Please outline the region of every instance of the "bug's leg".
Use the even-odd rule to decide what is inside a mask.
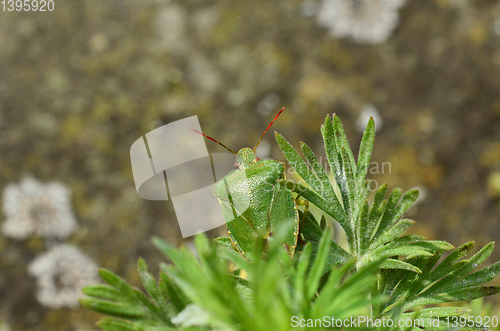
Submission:
[[[296,199],[295,197],[295,201],[297,205],[304,206],[305,208],[302,217],[301,222],[304,222],[307,212],[308,214],[309,207],[309,203],[308,201],[304,199],[300,199],[300,195],[298,195]]]
[[[308,201],[304,199],[300,199],[300,194],[295,198],[295,202],[297,206],[298,205],[304,206],[304,211],[301,218],[300,223],[304,223],[307,212],[308,214],[309,207],[309,203]],[[301,238],[300,233],[300,226],[299,229],[299,234],[297,238],[299,242],[305,245],[307,243]]]

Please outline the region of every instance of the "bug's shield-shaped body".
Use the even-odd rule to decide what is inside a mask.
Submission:
[[[214,191],[215,196],[219,199],[227,226],[227,230],[234,247],[243,255],[254,248],[257,236],[266,240],[284,222],[291,219],[295,222],[293,227],[286,235],[284,245],[287,249],[290,256],[293,256],[297,243],[299,228],[299,216],[297,206],[289,190],[279,185],[277,181],[284,178],[285,167],[283,163],[273,160],[258,160],[251,149],[245,148],[238,152],[236,164],[239,168],[232,171],[216,184]]]

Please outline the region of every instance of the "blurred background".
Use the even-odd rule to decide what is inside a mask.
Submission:
[[[203,131],[234,149],[253,145],[280,108],[287,108],[270,131],[278,130],[296,147],[303,140],[320,156],[325,154],[319,129],[327,114],[336,113],[341,118],[355,155],[368,117],[375,116],[377,135],[372,162],[390,162],[390,169],[370,171],[373,180],[406,190],[416,187],[421,188],[421,198],[408,215],[417,222],[411,231],[433,239],[447,240],[456,246],[475,239],[478,248],[500,236],[500,0],[308,0],[250,1],[210,0],[106,0],[54,0],[52,12],[0,11],[0,189],[2,193],[0,247],[0,330],[60,330],[93,329],[98,315],[78,307],[72,292],[55,295],[66,283],[79,284],[95,280],[95,265],[107,268],[139,287],[136,260],[143,256],[155,273],[162,258],[149,241],[154,234],[176,245],[189,244],[182,236],[170,201],[143,201],[136,193],[130,162],[131,143],[156,127],[197,114]],[[285,161],[271,133],[261,143],[259,155]],[[51,273],[55,270],[73,270],[75,281]],[[25,220],[56,220],[43,228]],[[218,144],[206,142],[210,153],[224,152]],[[500,251],[497,247],[486,265],[500,260]],[[221,235],[224,229],[215,229],[209,235]]]

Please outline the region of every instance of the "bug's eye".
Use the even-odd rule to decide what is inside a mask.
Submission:
[[[238,163],[236,162],[235,161],[233,165],[236,167],[238,166]]]
[[[258,157],[256,157],[256,161],[259,161],[261,159]]]

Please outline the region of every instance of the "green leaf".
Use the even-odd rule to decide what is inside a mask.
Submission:
[[[326,117],[325,122],[321,129],[323,137],[327,159],[334,175],[335,180],[340,190],[342,198],[344,210],[350,220],[354,219],[352,211],[353,207],[354,187],[355,163],[353,155],[348,143],[341,123],[337,122],[338,118],[334,115],[333,120],[328,116]],[[349,224],[353,231],[353,224]],[[352,245],[356,242],[352,241],[349,245]]]
[[[399,189],[395,189],[392,193],[388,201],[386,208],[376,235],[379,236],[391,226],[397,222],[403,215],[416,201],[419,195],[418,190],[411,190],[406,193],[398,204],[398,201],[402,194],[402,191]]]
[[[194,239],[195,246],[197,250],[198,255],[201,256],[205,255],[209,252],[210,248],[210,246],[207,237],[200,233],[201,234],[197,234]]]
[[[348,155],[348,161],[351,165],[352,168],[356,167],[356,163],[354,157],[354,156],[350,147],[342,124],[339,117],[335,114],[334,113],[331,119],[335,132],[335,136],[337,144],[339,151],[342,147],[343,148],[345,149]],[[328,114],[327,118],[330,118]]]
[[[471,311],[465,308],[457,307],[433,307],[429,308],[423,309],[419,311],[419,318],[435,318],[453,316],[461,316]],[[400,316],[404,318],[413,315],[413,313],[405,313]]]
[[[373,239],[375,239],[383,233],[392,223],[395,213],[395,209],[399,200],[402,195],[402,189],[397,188],[392,191],[390,196],[386,205],[385,210],[377,230],[375,235]]]
[[[494,279],[500,272],[500,262],[497,262],[492,265],[477,272],[470,274],[466,276],[456,284],[456,288],[462,288],[471,287],[480,284],[486,283]]]
[[[375,234],[375,230],[376,230],[378,226],[382,216],[385,210],[387,201],[382,201],[385,195],[387,190],[387,184],[382,184],[375,194],[374,200],[371,207],[369,217],[367,222],[366,231],[364,234],[364,238],[362,238],[362,246],[361,248],[363,252],[369,245],[372,238]]]
[[[140,329],[135,327],[133,323],[127,321],[119,320],[111,318],[104,318],[97,322],[98,326],[107,331],[138,331],[142,329]]]
[[[435,269],[429,278],[429,282],[433,282],[447,275],[452,271],[456,269],[460,266],[467,263],[467,261],[462,261],[458,262],[460,258],[465,256],[472,250],[474,246],[474,242],[469,242],[457,248],[448,255]],[[459,262],[462,265],[458,265]]]
[[[138,301],[131,303],[132,305],[136,305],[140,306],[141,303],[150,313],[151,318],[156,319],[154,320],[160,319],[161,321],[161,315],[160,308],[156,306],[153,302],[151,302],[147,295],[138,289],[134,288],[134,290],[136,297]]]
[[[235,283],[241,285],[245,287],[250,288],[252,287],[252,283],[248,280],[244,278],[240,277],[236,275],[230,275],[230,276]]]
[[[375,138],[375,124],[373,118],[370,119],[364,132],[359,151],[358,158],[356,180],[357,178],[358,187],[360,187],[366,177],[370,162],[372,152]]]
[[[301,142],[301,148],[304,155],[307,160],[311,166],[313,175],[317,178],[320,184],[321,189],[318,193],[323,196],[324,196],[327,201],[330,201],[337,198],[331,183],[325,171],[321,165],[311,149],[305,143]]]
[[[348,217],[352,216],[350,209],[350,197],[348,181],[346,177],[346,169],[352,169],[353,166],[345,165],[342,151],[342,144],[337,136],[339,133],[334,128],[333,122],[329,116],[327,116],[324,124],[321,129],[325,146],[325,150],[328,162],[333,173],[336,182],[340,190],[343,202],[343,209]],[[349,163],[349,157],[347,156],[345,162]],[[346,156],[348,153],[345,149],[344,153]],[[350,242],[351,246],[354,242]],[[349,222],[349,226],[352,227],[352,226]],[[352,174],[352,171],[348,172]]]
[[[377,256],[384,254],[388,256],[399,256],[403,255],[412,256],[432,256],[433,254],[427,250],[424,249],[415,244],[410,244],[402,246],[401,246],[390,249],[382,250],[377,250],[377,254],[373,254]]]
[[[143,317],[147,314],[141,307],[135,306],[128,304],[122,303],[118,303],[102,300],[90,298],[83,298],[79,300],[82,305],[83,306],[90,309],[113,316],[129,318],[138,318]]]
[[[300,229],[301,233],[304,238],[305,242],[311,244],[312,248],[313,255],[316,255],[318,252],[319,243],[325,230],[321,229],[315,221],[313,216],[309,213],[304,217],[301,211],[300,216],[301,220],[300,225]],[[346,261],[349,257],[349,253],[342,248],[334,241],[330,239],[330,244],[329,251],[325,268],[324,273],[331,269],[335,265],[341,264]],[[301,244],[299,242],[299,249]]]
[[[275,133],[276,140],[280,148],[284,154],[290,164],[295,170],[308,184],[312,189],[319,193],[324,192],[323,186],[320,181],[310,170],[307,165],[302,159],[293,147],[281,134]]]
[[[230,238],[226,237],[219,237],[214,239],[214,241],[218,244],[223,247],[230,248],[232,248],[232,243]]]
[[[494,295],[500,293],[500,287],[494,286],[483,286],[481,287],[467,288],[440,294],[436,296],[431,298],[423,297],[421,301],[426,301],[427,298],[431,304],[438,303],[450,302],[469,301],[474,300],[483,297]]]
[[[368,236],[367,237],[366,233],[368,230],[368,215],[369,205],[367,200],[364,200],[364,202],[360,211],[360,213],[356,222],[356,232],[358,240],[358,250],[361,254],[364,251],[362,247],[364,247],[368,244],[362,241],[366,241]]]
[[[349,216],[354,221],[356,217],[357,205],[355,196],[361,195],[361,187],[356,187],[355,176],[355,165],[351,165],[348,161],[348,153],[345,148],[341,148],[341,154],[340,156],[342,160],[341,177],[341,182],[339,186],[343,197],[344,208]],[[354,227],[354,223],[350,226]]]
[[[329,203],[322,197],[316,193],[310,190],[301,184],[286,180],[279,180],[278,183],[284,186],[290,190],[299,194],[310,202],[312,203],[332,217],[340,224],[346,233],[347,237],[352,241],[354,240],[354,234],[351,226],[347,219],[343,209],[339,201],[335,199]]]
[[[434,285],[432,289],[428,290],[428,293],[436,293],[439,291],[444,291],[455,288],[456,286],[461,284],[460,279],[466,275],[480,265],[489,257],[492,252],[494,247],[494,243],[489,243],[473,256],[467,263],[451,272]],[[477,284],[481,284],[487,281],[482,282],[480,278],[475,278]]]
[[[303,311],[307,311],[308,302],[305,301],[305,293],[304,289],[306,286],[304,282],[305,276],[310,263],[310,259],[312,251],[312,247],[310,243],[307,243],[304,248],[300,253],[299,261],[293,278],[294,292],[294,299],[298,306],[302,308]]]
[[[163,294],[167,298],[168,298],[174,312],[174,314],[177,314],[185,308],[190,302],[189,300],[178,286],[174,283],[172,281],[163,271],[160,271],[160,280],[159,284]]]
[[[134,300],[135,297],[134,292],[131,286],[127,284],[124,280],[112,272],[105,269],[99,269],[99,273],[102,279],[114,287],[123,295],[130,299],[130,300]]]
[[[171,307],[167,303],[165,299],[159,289],[153,276],[149,272],[145,261],[141,257],[138,261],[138,269],[141,279],[143,285],[149,295],[153,300],[156,305],[160,309],[161,313],[160,315],[163,320],[168,323],[170,322],[169,316],[173,315],[174,313]]]
[[[388,229],[385,233],[378,237],[377,240],[373,241],[370,246],[370,249],[374,249],[382,245],[392,241],[400,237],[408,227],[414,224],[415,222],[411,220],[407,219],[403,219],[398,222],[392,227]]]
[[[128,297],[123,295],[114,287],[108,285],[99,284],[95,285],[90,285],[83,288],[82,291],[85,295],[93,297],[111,300],[116,301],[125,301],[129,299]]]
[[[316,292],[318,287],[321,276],[324,274],[324,269],[327,260],[329,248],[329,243],[331,240],[331,234],[328,230],[324,231],[319,244],[318,252],[315,258],[311,269],[308,275],[309,280],[307,284],[307,300],[311,300]]]
[[[417,273],[421,273],[421,270],[413,265],[403,261],[392,259],[388,259],[382,263],[381,268],[388,269],[397,269],[408,270]]]

